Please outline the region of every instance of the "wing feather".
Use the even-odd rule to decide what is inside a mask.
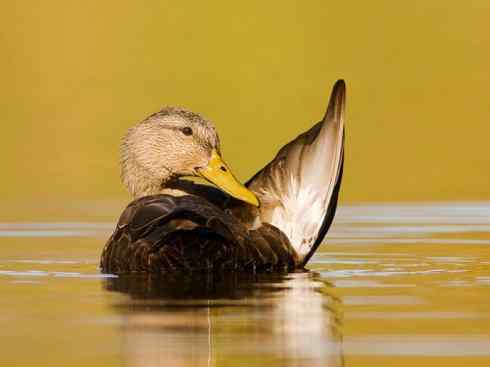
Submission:
[[[261,203],[258,213],[262,223],[269,223],[284,232],[299,255],[303,264],[307,262],[323,239],[332,221],[335,214],[342,173],[344,151],[343,147],[344,137],[345,83],[341,79],[334,85],[326,113],[323,119],[309,130],[302,134],[282,148],[274,159],[248,182],[247,186],[258,195]]]

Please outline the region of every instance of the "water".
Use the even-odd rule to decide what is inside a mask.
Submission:
[[[102,203],[74,203],[67,205],[48,221],[28,220],[0,223],[0,361],[2,366],[364,366],[489,366],[490,359],[490,203],[469,202],[465,203],[368,205],[341,207],[328,237],[308,266],[310,271],[290,274],[247,276],[230,275],[201,278],[162,279],[146,276],[118,277],[100,274],[97,269],[99,252],[110,232],[121,205]]]

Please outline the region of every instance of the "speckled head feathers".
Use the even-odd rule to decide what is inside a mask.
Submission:
[[[121,148],[121,175],[123,183],[134,197],[138,197],[158,192],[164,182],[176,177],[182,176],[195,175],[197,169],[208,164],[213,149],[219,151],[219,138],[212,122],[198,114],[183,108],[168,106],[149,116],[135,126],[129,129],[123,140]]]

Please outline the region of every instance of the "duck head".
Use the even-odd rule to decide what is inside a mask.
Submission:
[[[198,114],[181,108],[167,107],[147,118],[129,130],[123,140],[121,151],[121,175],[123,183],[134,198],[160,193],[168,181],[185,176],[197,176],[202,177],[233,197],[253,205],[259,206],[258,198],[237,180],[221,157],[219,140],[216,130],[211,122]]]

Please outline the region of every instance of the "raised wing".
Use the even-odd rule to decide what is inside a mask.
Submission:
[[[255,192],[260,199],[261,205],[259,209],[260,222],[256,221],[255,226],[265,223],[272,224],[286,234],[298,254],[303,265],[307,262],[323,239],[333,219],[336,209],[342,174],[343,163],[344,115],[346,94],[344,81],[339,79],[333,87],[327,111],[323,119],[306,132],[300,135],[282,148],[274,159],[247,183],[248,188]]]

